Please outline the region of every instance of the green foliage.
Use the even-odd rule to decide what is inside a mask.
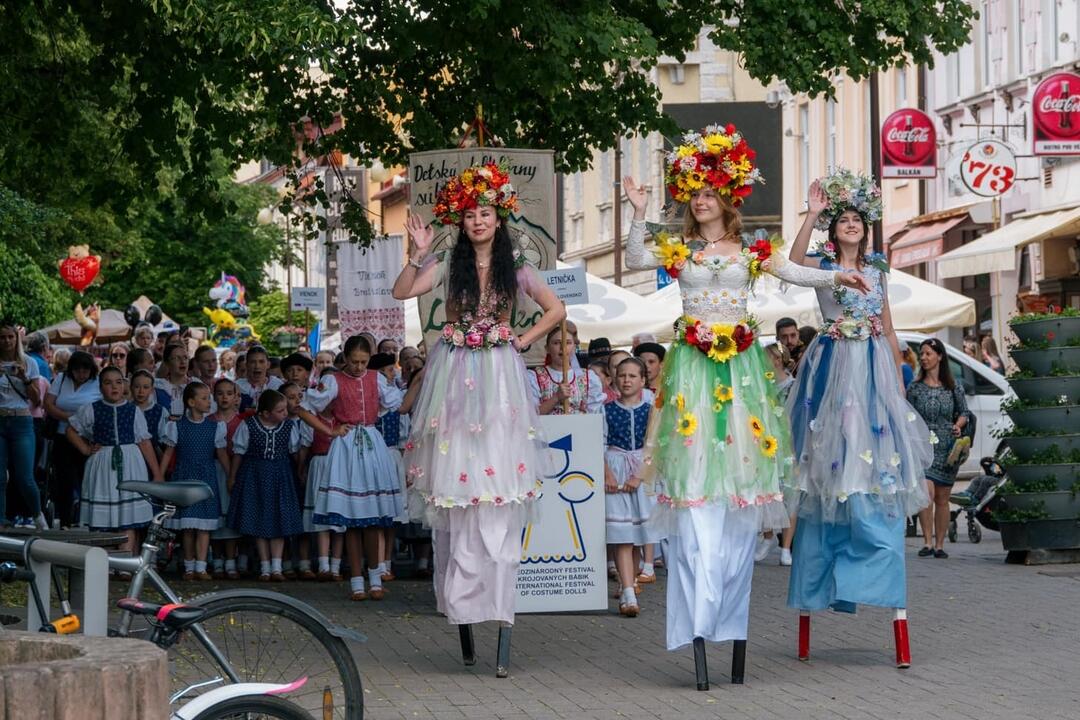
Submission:
[[[993,516],[994,520],[1000,523],[1019,523],[1047,519],[1051,517],[1050,513],[1043,509],[1045,504],[1041,501],[1036,504],[1036,508],[1030,509],[1001,509],[993,511]]]
[[[35,329],[63,320],[72,315],[73,301],[70,305],[65,301],[70,294],[57,277],[47,276],[22,250],[3,246],[0,250],[0,317],[25,326],[29,329]]]
[[[1065,318],[1080,317],[1080,309],[1066,306],[1058,308],[1048,312],[1036,312],[1020,314],[1013,317],[1009,320],[1010,326],[1032,322]]]
[[[289,303],[287,295],[280,291],[273,291],[265,294],[249,304],[249,321],[261,339],[261,344],[268,349],[271,355],[284,355],[291,351],[278,346],[274,339],[277,329],[287,325],[311,328],[318,320],[311,312],[293,312],[289,318]]]
[[[1055,475],[1052,474],[1025,484],[1018,484],[1008,481],[1002,485],[997,494],[1002,495],[1031,493],[1052,492],[1056,490],[1057,486],[1057,480]]]
[[[212,168],[220,155],[230,171],[243,161],[262,158],[291,168],[290,177],[298,184],[303,161],[340,150],[362,161],[378,157],[388,164],[402,161],[410,150],[454,146],[481,104],[488,129],[506,144],[555,149],[563,171],[588,165],[593,148],[612,148],[620,134],[676,129],[660,109],[659,92],[649,78],[661,55],[681,58],[696,47],[700,28],[713,25],[712,38],[722,47],[742,53],[745,66],[758,80],[783,79],[792,91],[831,92],[831,75],[845,71],[856,79],[900,61],[931,62],[932,47],[947,53],[966,42],[974,13],[965,0],[920,0],[863,3],[718,0],[692,3],[646,0],[632,2],[506,3],[484,0],[330,3],[323,0],[115,0],[106,4],[42,0],[34,3],[6,3],[0,11],[0,106],[8,120],[0,146],[0,179],[50,206],[123,213],[135,200],[157,192],[163,171],[177,172],[171,192],[183,198],[186,210],[221,217],[227,206]],[[370,243],[373,232],[365,214],[346,196],[345,227],[359,243]],[[311,206],[332,201],[318,185],[300,199],[317,227],[326,223]],[[347,120],[334,134],[323,134],[340,114]],[[303,137],[304,158],[295,158],[297,134]]]

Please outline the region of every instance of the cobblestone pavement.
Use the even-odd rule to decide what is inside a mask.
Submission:
[[[620,618],[613,602],[607,612],[519,616],[514,630],[511,675],[507,680],[493,677],[497,627],[491,623],[475,629],[479,661],[472,668],[461,665],[457,631],[436,613],[429,583],[412,580],[394,581],[384,602],[349,603],[343,586],[291,583],[272,587],[307,600],[335,620],[368,634],[368,643],[354,647],[365,687],[367,717],[373,720],[479,718],[507,719],[740,717],[767,718],[1078,718],[1080,711],[1080,565],[1030,566],[1006,565],[997,533],[986,532],[980,545],[965,540],[946,546],[952,556],[946,560],[916,558],[918,540],[908,539],[909,607],[913,668],[901,672],[894,667],[890,611],[865,608],[854,616],[818,612],[814,617],[810,663],[799,663],[795,657],[797,615],[785,607],[788,569],[778,565],[776,551],[755,569],[745,685],[729,685],[731,643],[708,646],[712,691],[696,692],[691,649],[670,653],[664,650],[664,576],[641,595],[643,614],[635,619]]]

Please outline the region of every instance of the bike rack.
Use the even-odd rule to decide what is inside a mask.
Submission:
[[[42,598],[47,600],[51,598],[51,568],[53,564],[74,570],[69,591],[72,596],[81,595],[82,603],[81,623],[83,634],[89,636],[106,636],[108,632],[108,553],[102,548],[35,538],[31,543],[29,555],[30,570],[35,573],[35,583]],[[0,535],[0,555],[9,556],[22,561],[25,547],[28,541]],[[49,618],[40,618],[32,596],[27,601],[27,629],[32,631],[49,622]]]

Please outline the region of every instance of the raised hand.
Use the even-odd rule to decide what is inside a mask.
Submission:
[[[410,214],[406,222],[405,227],[410,239],[411,249],[410,256],[417,262],[429,253],[434,237],[434,231],[430,226],[425,224],[421,218],[417,215]]]
[[[629,201],[635,210],[644,210],[647,203],[647,195],[646,188],[642,185],[638,185],[634,179],[629,176],[625,176],[622,181],[624,191]]]
[[[815,179],[811,184],[809,188],[807,202],[809,211],[814,214],[820,214],[827,208],[828,202],[827,196],[821,187],[819,180]]]

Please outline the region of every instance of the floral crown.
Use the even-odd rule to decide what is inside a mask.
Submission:
[[[883,211],[880,189],[872,177],[854,172],[840,167],[819,182],[827,198],[827,207],[819,216],[815,225],[815,229],[827,231],[832,221],[846,210],[855,209],[868,225],[881,220]]]
[[[467,168],[458,175],[451,177],[438,192],[433,212],[436,219],[443,225],[455,225],[461,222],[465,211],[480,206],[495,207],[500,217],[505,218],[518,208],[518,199],[516,191],[510,182],[508,164],[503,162],[498,164],[491,163]]]
[[[682,203],[688,203],[693,193],[706,187],[712,188],[720,195],[728,198],[734,206],[739,206],[752,191],[752,184],[765,182],[754,162],[756,155],[733,125],[729,123],[725,127],[710,125],[700,132],[694,132],[684,135],[682,143],[666,156],[665,183],[673,199]]]

